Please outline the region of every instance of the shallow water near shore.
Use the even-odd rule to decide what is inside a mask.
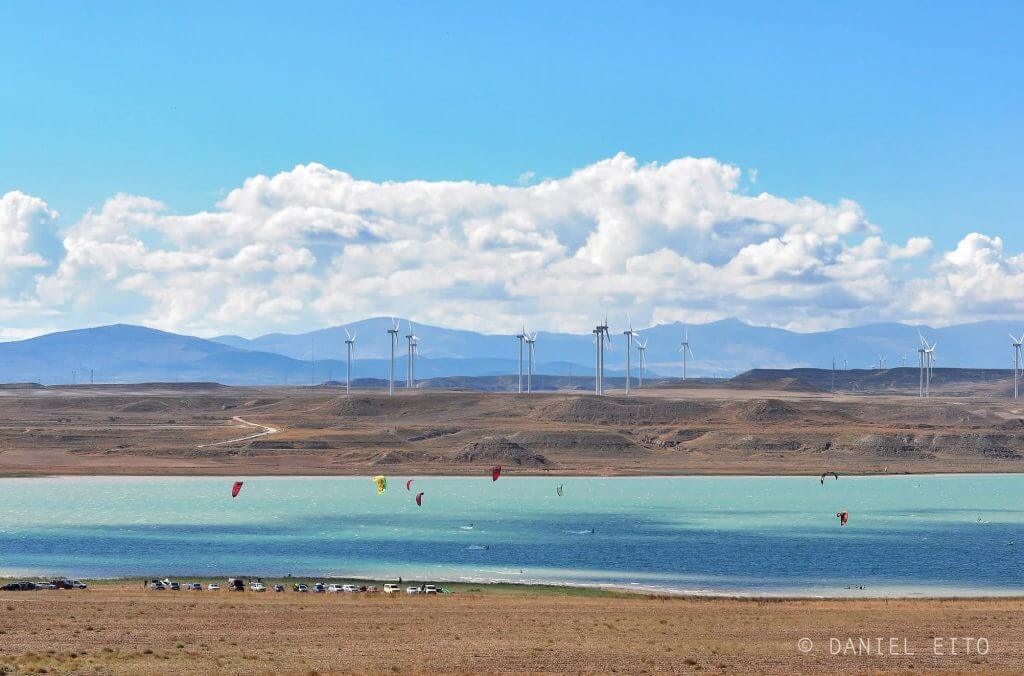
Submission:
[[[823,486],[817,477],[661,477],[641,478],[507,477],[493,483],[489,477],[422,477],[407,492],[404,477],[391,477],[388,492],[379,496],[370,478],[248,477],[238,499],[230,498],[232,478],[72,477],[0,479],[0,576],[59,574],[83,577],[190,575],[345,576],[386,579],[598,585],[675,593],[833,596],[955,596],[1024,594],[1024,477],[1017,475],[917,475],[912,476],[828,478]],[[835,513],[849,511],[849,525],[840,528]],[[414,494],[424,491],[423,507],[416,507]]]

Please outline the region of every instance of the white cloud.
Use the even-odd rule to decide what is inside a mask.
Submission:
[[[998,301],[1024,309],[1022,257],[1005,255],[1000,239],[968,234],[954,251],[932,255],[930,239],[915,236],[903,244],[888,242],[856,202],[841,200],[835,204],[742,192],[740,170],[712,159],[683,158],[663,164],[642,164],[622,154],[579,169],[565,178],[507,186],[468,182],[370,182],[318,164],[301,165],[273,176],[252,176],[209,211],[175,215],[157,200],[118,194],[63,231],[63,253],[51,258],[33,247],[33,231],[52,229],[57,216],[41,199],[11,192],[0,203],[0,260],[7,269],[35,269],[33,286],[6,293],[6,308],[23,308],[25,326],[84,325],[114,319],[203,334],[298,330],[380,314],[398,314],[429,322],[488,331],[509,331],[524,318],[533,326],[553,330],[586,330],[603,312],[631,312],[636,323],[736,316],[751,322],[798,328],[818,328],[884,319],[924,319],[940,323],[972,318],[979,308]],[[906,262],[915,260],[927,276],[906,279]]]
[[[58,214],[49,208],[43,200],[13,190],[0,197],[0,282],[6,281],[11,270],[46,266],[47,261],[40,253],[31,250],[34,238],[44,235],[47,229],[52,229]]]

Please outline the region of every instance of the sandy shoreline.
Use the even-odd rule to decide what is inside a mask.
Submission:
[[[1018,673],[1024,657],[1024,599],[878,600],[772,600],[668,598],[497,587],[433,597],[399,595],[194,592],[149,592],[121,583],[108,583],[83,591],[0,593],[0,669],[66,671],[85,673],[326,673],[671,672],[708,671],[716,673],[960,672]],[[883,648],[883,654],[843,651],[833,655],[829,642],[849,640]],[[967,651],[962,641],[951,655],[949,637],[985,639],[986,654]],[[935,638],[944,638],[943,651],[935,653]]]

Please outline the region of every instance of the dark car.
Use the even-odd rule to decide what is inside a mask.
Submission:
[[[31,591],[39,588],[36,583],[23,581],[14,582],[4,585],[1,589],[4,591]]]

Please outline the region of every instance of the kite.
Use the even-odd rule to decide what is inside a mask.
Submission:
[[[244,482],[240,481],[236,481],[233,485],[231,492],[233,498],[238,496],[242,487]]]
[[[387,485],[387,481],[385,477],[381,475],[379,475],[372,478],[372,480],[376,485],[378,494],[382,494],[386,491]]]

